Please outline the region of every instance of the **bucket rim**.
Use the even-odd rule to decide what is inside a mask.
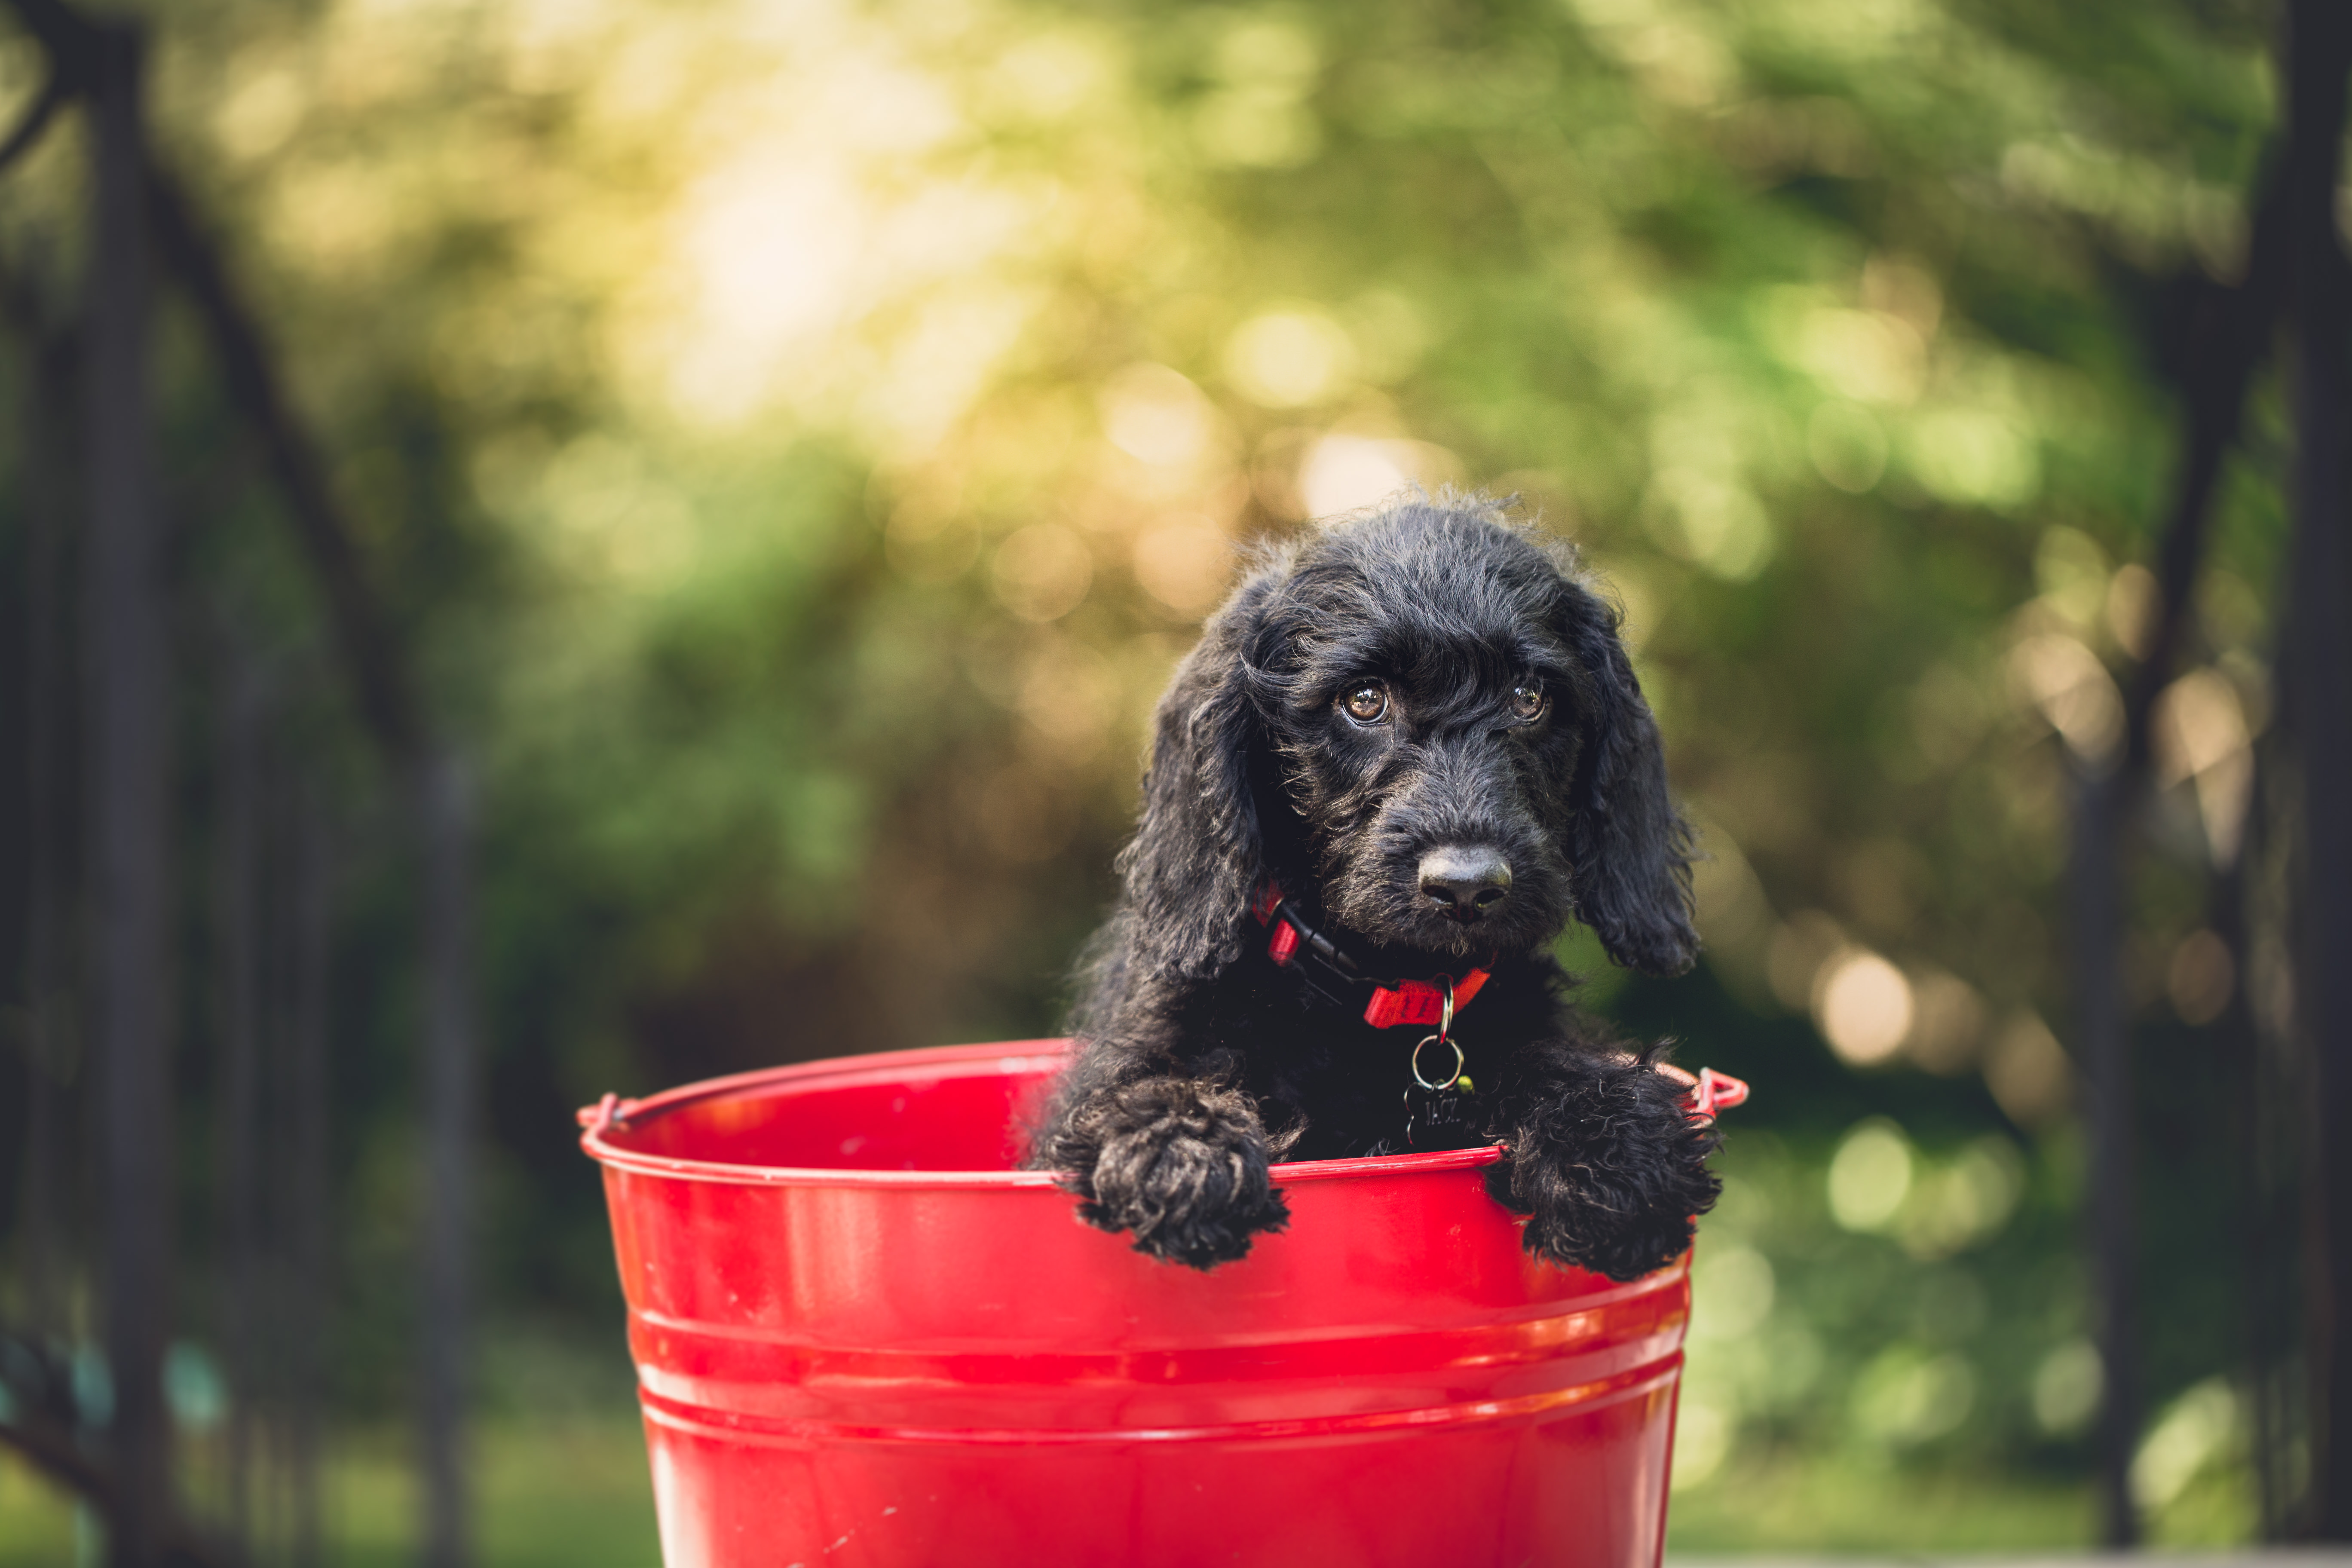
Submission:
[[[804,1080],[874,1079],[887,1082],[908,1070],[990,1063],[1005,1075],[1059,1065],[1070,1053],[1069,1038],[1049,1038],[936,1047],[823,1058],[689,1082],[636,1100],[611,1095],[579,1111],[582,1151],[608,1170],[668,1179],[738,1185],[917,1189],[1055,1190],[1056,1173],[1042,1171],[921,1171],[768,1165],[681,1158],[630,1149],[610,1141],[607,1132],[709,1100]],[[1442,1173],[1480,1168],[1500,1162],[1506,1151],[1500,1143],[1465,1149],[1276,1163],[1270,1173],[1281,1183]]]

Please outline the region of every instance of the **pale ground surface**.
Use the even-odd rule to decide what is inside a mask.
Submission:
[[[1664,1568],[2352,1568],[2352,1548],[2250,1548],[2222,1551],[2179,1552],[2154,1551],[2130,1554],[2052,1552],[2020,1555],[1988,1553],[1870,1553],[1811,1555],[1791,1553],[1749,1556],[1724,1553],[1667,1553]]]

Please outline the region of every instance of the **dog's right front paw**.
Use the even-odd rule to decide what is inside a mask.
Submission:
[[[1132,1232],[1136,1251],[1202,1269],[1247,1256],[1255,1233],[1284,1229],[1289,1215],[1283,1194],[1271,1186],[1264,1131],[1247,1099],[1237,1091],[1162,1078],[1112,1089],[1096,1127],[1097,1152],[1090,1167],[1070,1184],[1083,1195],[1079,1216],[1104,1230]]]

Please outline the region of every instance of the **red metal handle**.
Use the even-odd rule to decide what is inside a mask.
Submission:
[[[1693,1120],[1711,1119],[1717,1111],[1744,1103],[1749,1098],[1750,1089],[1745,1081],[1719,1072],[1710,1068],[1701,1068],[1696,1075],[1670,1064],[1664,1064],[1655,1070],[1688,1086],[1685,1100]]]
[[[581,1127],[593,1133],[601,1133],[617,1122],[624,1122],[638,1108],[639,1102],[634,1100],[625,1100],[614,1093],[606,1092],[595,1105],[579,1108],[575,1116]]]

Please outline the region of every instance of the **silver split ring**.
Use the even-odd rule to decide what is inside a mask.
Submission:
[[[1424,1037],[1414,1047],[1409,1067],[1414,1081],[1426,1091],[1442,1091],[1450,1088],[1460,1079],[1466,1061],[1460,1046],[1444,1033]],[[1420,1066],[1420,1058],[1423,1050],[1433,1043],[1449,1047],[1453,1051],[1455,1060],[1453,1069],[1442,1081],[1433,1082],[1424,1074]]]

